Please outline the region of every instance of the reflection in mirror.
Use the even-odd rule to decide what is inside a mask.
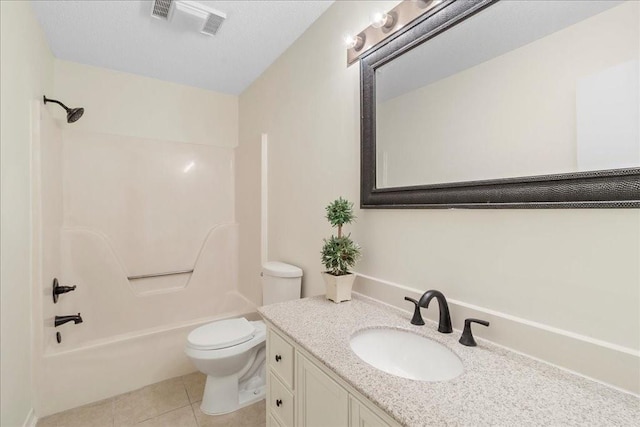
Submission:
[[[409,186],[636,167],[640,166],[639,33],[640,3],[636,1],[500,1],[395,59],[375,69],[376,188]]]

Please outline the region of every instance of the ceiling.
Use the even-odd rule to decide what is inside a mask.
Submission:
[[[226,19],[215,36],[207,36],[199,33],[198,24],[175,11],[171,23],[151,17],[152,1],[131,0],[127,1],[101,0],[72,1],[68,0],[32,0],[32,5],[55,58],[126,72],[230,94],[240,94],[280,55],[332,4],[333,0],[311,1],[305,0],[289,1],[198,1],[198,3],[226,14]]]

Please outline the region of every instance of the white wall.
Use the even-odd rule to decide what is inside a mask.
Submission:
[[[31,311],[30,294],[32,275],[31,241],[32,237],[31,220],[31,102],[39,99],[52,88],[53,58],[28,2],[4,2],[0,3],[0,32],[1,140],[1,228],[0,233],[1,247],[0,270],[1,332],[1,382],[0,425],[9,427],[23,425],[32,407],[31,378]]]
[[[54,91],[50,97],[58,97],[68,106],[85,107],[83,118],[72,125],[63,124],[64,128],[70,126],[75,130],[91,131],[126,136],[229,147],[236,147],[238,138],[238,97],[141,76],[55,59],[55,70]],[[58,118],[64,118],[64,110],[55,113]]]
[[[261,302],[260,272],[260,133],[267,132],[269,141],[269,231],[269,258],[299,265],[304,270],[303,295],[314,295],[323,292],[319,263],[322,238],[330,235],[331,229],[324,219],[324,207],[331,201],[341,195],[357,203],[359,196],[359,86],[357,65],[347,68],[343,34],[364,29],[368,24],[372,7],[383,9],[394,7],[399,1],[374,2],[359,1],[355,2],[336,2],[255,82],[240,97],[240,144],[236,152],[236,216],[240,226],[240,261],[239,276],[244,295]]]
[[[398,290],[389,302],[402,304],[401,295],[437,288],[456,301],[453,326],[459,328],[468,313],[492,318],[491,332],[477,331],[482,336],[639,393],[640,303],[640,211],[636,209],[620,210],[358,210],[358,223],[347,229],[363,247],[364,258],[356,270],[374,278],[381,287]],[[269,133],[269,258],[297,264],[304,269],[303,291],[306,296],[324,293],[319,252],[324,238],[332,232],[324,217],[324,206],[341,195],[359,204],[359,78],[357,65],[347,68],[341,36],[345,31],[358,31],[366,26],[372,7],[386,7],[380,2],[337,2],[240,97],[240,144],[237,154],[237,217],[241,226],[240,251],[240,276],[247,294],[259,302],[259,244],[260,132]],[[533,325],[525,334],[514,336],[512,325],[528,323]],[[376,285],[359,279],[358,290],[372,293]],[[429,315],[435,317],[437,310],[428,310]]]

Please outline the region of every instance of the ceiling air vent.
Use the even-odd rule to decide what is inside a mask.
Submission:
[[[205,22],[201,31],[203,34],[210,35],[215,35],[224,21],[225,17],[214,13],[210,13],[207,18]]]
[[[195,1],[189,0],[154,0],[151,15],[156,18],[162,19],[168,21],[177,19],[181,16],[190,16],[196,20],[201,33],[207,35],[215,35],[226,18],[226,14],[213,9]]]
[[[156,18],[167,20],[169,19],[169,15],[171,10],[171,6],[174,0],[154,0],[151,15]]]
[[[200,30],[201,33],[208,35],[215,35],[219,29],[222,23],[226,18],[226,14],[213,9],[194,1],[186,0],[175,1],[175,7],[179,12],[183,12],[203,20],[203,24]]]

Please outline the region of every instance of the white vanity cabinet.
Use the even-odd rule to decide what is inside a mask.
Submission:
[[[267,398],[266,402],[267,412],[267,422],[269,425],[282,427],[295,427],[294,372],[294,347],[271,328],[269,328],[267,334]]]
[[[267,427],[394,427],[400,425],[331,371],[305,350],[298,347],[273,325],[268,324],[267,345]]]
[[[298,426],[305,427],[349,426],[349,393],[306,357],[296,352],[296,382],[297,414]]]
[[[390,424],[386,422],[379,416],[353,396],[350,396],[349,402],[350,408],[350,427],[388,427]]]

